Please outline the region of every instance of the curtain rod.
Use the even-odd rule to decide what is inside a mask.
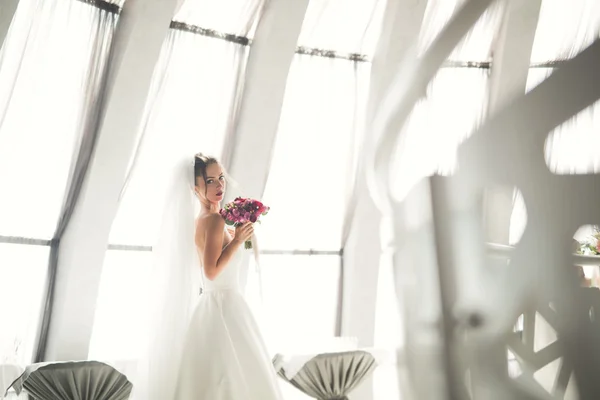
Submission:
[[[52,243],[50,239],[38,239],[22,237],[8,236],[4,236],[0,235],[0,243],[12,244],[31,245],[44,246],[48,246]]]
[[[252,41],[250,38],[222,32],[174,20],[170,23],[170,28],[186,32],[223,40],[245,46],[251,45]],[[357,53],[345,53],[322,49],[299,46],[296,50],[296,54],[306,55],[319,57],[341,59],[356,62],[372,62],[368,55]],[[442,64],[442,68],[468,68],[491,69],[491,61],[470,61],[448,60]],[[111,13],[119,14],[121,10],[120,5],[104,0],[77,0]],[[568,60],[566,59],[558,59],[544,62],[531,63],[529,68],[555,68],[559,67]]]
[[[117,4],[109,2],[105,0],[76,0],[78,1],[92,6],[113,14],[119,14],[121,10],[120,6]]]
[[[170,28],[172,29],[190,33],[222,40],[238,44],[243,46],[247,46],[251,44],[251,39],[247,38],[247,37],[226,33],[221,32],[211,29],[204,28],[196,25],[189,24],[179,21],[172,20],[170,24]]]
[[[340,250],[319,250],[307,249],[285,250],[278,250],[269,249],[265,250],[259,250],[260,254],[269,255],[329,255],[342,256],[344,251]],[[152,252],[152,246],[128,245],[108,244],[108,250],[129,251]]]

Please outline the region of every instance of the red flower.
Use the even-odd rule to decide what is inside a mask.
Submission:
[[[260,201],[253,199],[237,197],[235,200],[225,205],[224,208],[219,211],[220,215],[230,224],[238,225],[249,221],[253,223],[258,222],[261,215],[266,215],[270,208],[266,206]]]

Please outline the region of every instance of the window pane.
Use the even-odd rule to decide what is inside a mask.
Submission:
[[[556,128],[547,138],[545,144],[545,160],[550,170],[557,174],[588,174],[600,172],[600,100],[586,108]]]
[[[381,0],[365,0],[354,2],[349,2],[345,0],[311,0],[308,6],[298,42],[300,46],[330,50],[345,53],[357,53],[372,56],[375,51],[377,40],[380,34],[386,2]]]
[[[49,252],[49,246],[21,245],[0,243],[0,321],[2,321],[0,332],[0,364],[7,363],[25,365],[31,363],[39,324],[41,317],[40,313],[45,289]]]
[[[247,47],[217,39],[178,31],[171,31],[170,41],[166,46],[172,46],[162,52],[160,64],[166,66],[165,73],[158,68],[154,78],[155,96],[151,95],[147,107],[148,116],[141,148],[111,231],[110,243],[117,244],[150,245],[154,243],[161,217],[167,174],[173,162],[184,152],[189,153],[191,171],[194,154],[198,152],[219,156],[226,131],[231,128],[231,118],[239,82],[243,81],[247,51]]]
[[[184,0],[179,12],[175,16],[174,20],[201,27],[207,29],[212,29],[222,33],[234,34],[239,36],[250,37],[253,35],[253,29],[266,1],[264,0]]]
[[[272,207],[265,219],[260,234],[263,247],[271,249],[314,249],[338,250],[341,246],[341,232],[350,181],[352,177],[354,145],[361,132],[367,95],[370,65],[342,60],[296,55],[293,62],[288,80],[279,128],[264,198],[265,203]]]
[[[482,62],[491,61],[493,41],[501,23],[502,9],[501,4],[496,4],[488,9],[460,42],[450,55],[449,60],[466,62],[470,61],[475,62]],[[431,0],[428,1],[420,34],[419,43],[419,53],[422,54],[426,51],[459,8],[464,4],[465,0]]]
[[[96,360],[107,361],[116,366],[128,375],[135,373],[135,364],[149,335],[144,330],[147,325],[149,290],[149,273],[151,269],[151,252],[109,250],[106,254],[101,278],[93,329],[88,358]]]
[[[96,61],[91,62],[96,51],[108,48],[116,22],[116,16],[79,1],[49,0],[41,1],[25,0],[20,3],[0,59],[0,153],[0,235],[42,238],[50,238],[55,230],[70,172],[72,156],[81,134],[82,121],[86,115],[88,84],[92,70],[103,67]]]
[[[442,68],[430,84],[425,97],[416,104],[403,129],[402,139],[398,141],[398,149],[394,156],[394,165],[392,169],[394,175],[392,188],[395,198],[402,199],[419,180],[426,176],[436,173],[448,174],[453,172],[456,167],[457,148],[483,119],[487,109],[487,100],[489,71],[475,68]]]
[[[554,129],[547,137],[544,150],[546,163],[552,172],[558,174],[583,174],[596,173],[600,171],[600,100],[587,107]],[[549,77],[553,72],[553,68],[530,68],[527,83],[528,90],[532,89]]]
[[[571,0],[567,1],[543,0],[532,51],[531,63],[544,62],[572,58],[598,38],[600,29],[600,3],[596,0]]]
[[[381,256],[378,280],[377,297],[375,315],[375,346],[379,348],[394,349],[401,347],[404,343],[404,333],[402,329],[401,314],[399,304],[399,300],[396,294],[394,273],[393,256],[392,252],[388,251]]]
[[[263,290],[263,308],[256,314],[262,316],[261,320],[267,346],[273,353],[293,354],[297,351],[305,350],[334,337],[337,314],[340,272],[340,257],[335,255],[330,256],[324,255],[313,256],[293,255],[262,255],[260,259]],[[251,264],[251,271],[255,268]]]

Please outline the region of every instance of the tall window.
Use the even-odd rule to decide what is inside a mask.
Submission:
[[[151,250],[156,240],[163,210],[169,165],[181,154],[181,148],[189,149],[190,163],[197,152],[219,156],[226,133],[233,128],[238,97],[241,92],[249,46],[247,36],[251,31],[258,9],[242,7],[235,9],[207,2],[186,2],[172,23],[156,67],[141,129],[138,149],[131,162],[130,172],[110,234],[109,245],[104,262],[89,354],[89,358],[109,361],[133,378],[140,352],[144,347],[147,306],[151,295],[148,290],[152,258]],[[114,331],[118,320],[119,332]],[[208,23],[201,27],[195,23]],[[255,6],[259,7],[262,2],[257,1]]]
[[[45,289],[50,240],[54,235],[71,177],[74,157],[77,153],[87,120],[93,112],[95,93],[103,81],[105,67],[117,19],[116,14],[83,2],[58,0],[21,0],[0,55],[0,188],[0,281],[0,318],[3,322],[0,337],[0,362],[26,364],[32,361]]]
[[[264,200],[272,209],[258,232],[262,247],[268,254],[264,255],[262,274],[265,294],[264,303],[265,332],[273,352],[294,353],[318,348],[339,333],[338,319],[341,308],[339,291],[342,268],[343,229],[347,203],[350,196],[357,157],[356,146],[362,139],[370,75],[370,62],[379,32],[384,3],[376,0],[365,1],[351,4],[336,0],[314,0],[309,3],[298,42],[298,48],[290,69]]]

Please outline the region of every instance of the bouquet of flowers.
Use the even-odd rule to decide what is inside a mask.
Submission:
[[[577,251],[578,254],[589,255],[600,255],[600,230],[598,226],[594,226],[593,233],[588,241],[579,244],[579,248]]]
[[[238,197],[233,201],[225,205],[220,211],[220,215],[224,218],[227,225],[238,226],[247,222],[255,223],[259,221],[260,216],[267,214],[270,209],[258,200]],[[252,249],[252,242],[249,240],[245,242],[245,249]]]

